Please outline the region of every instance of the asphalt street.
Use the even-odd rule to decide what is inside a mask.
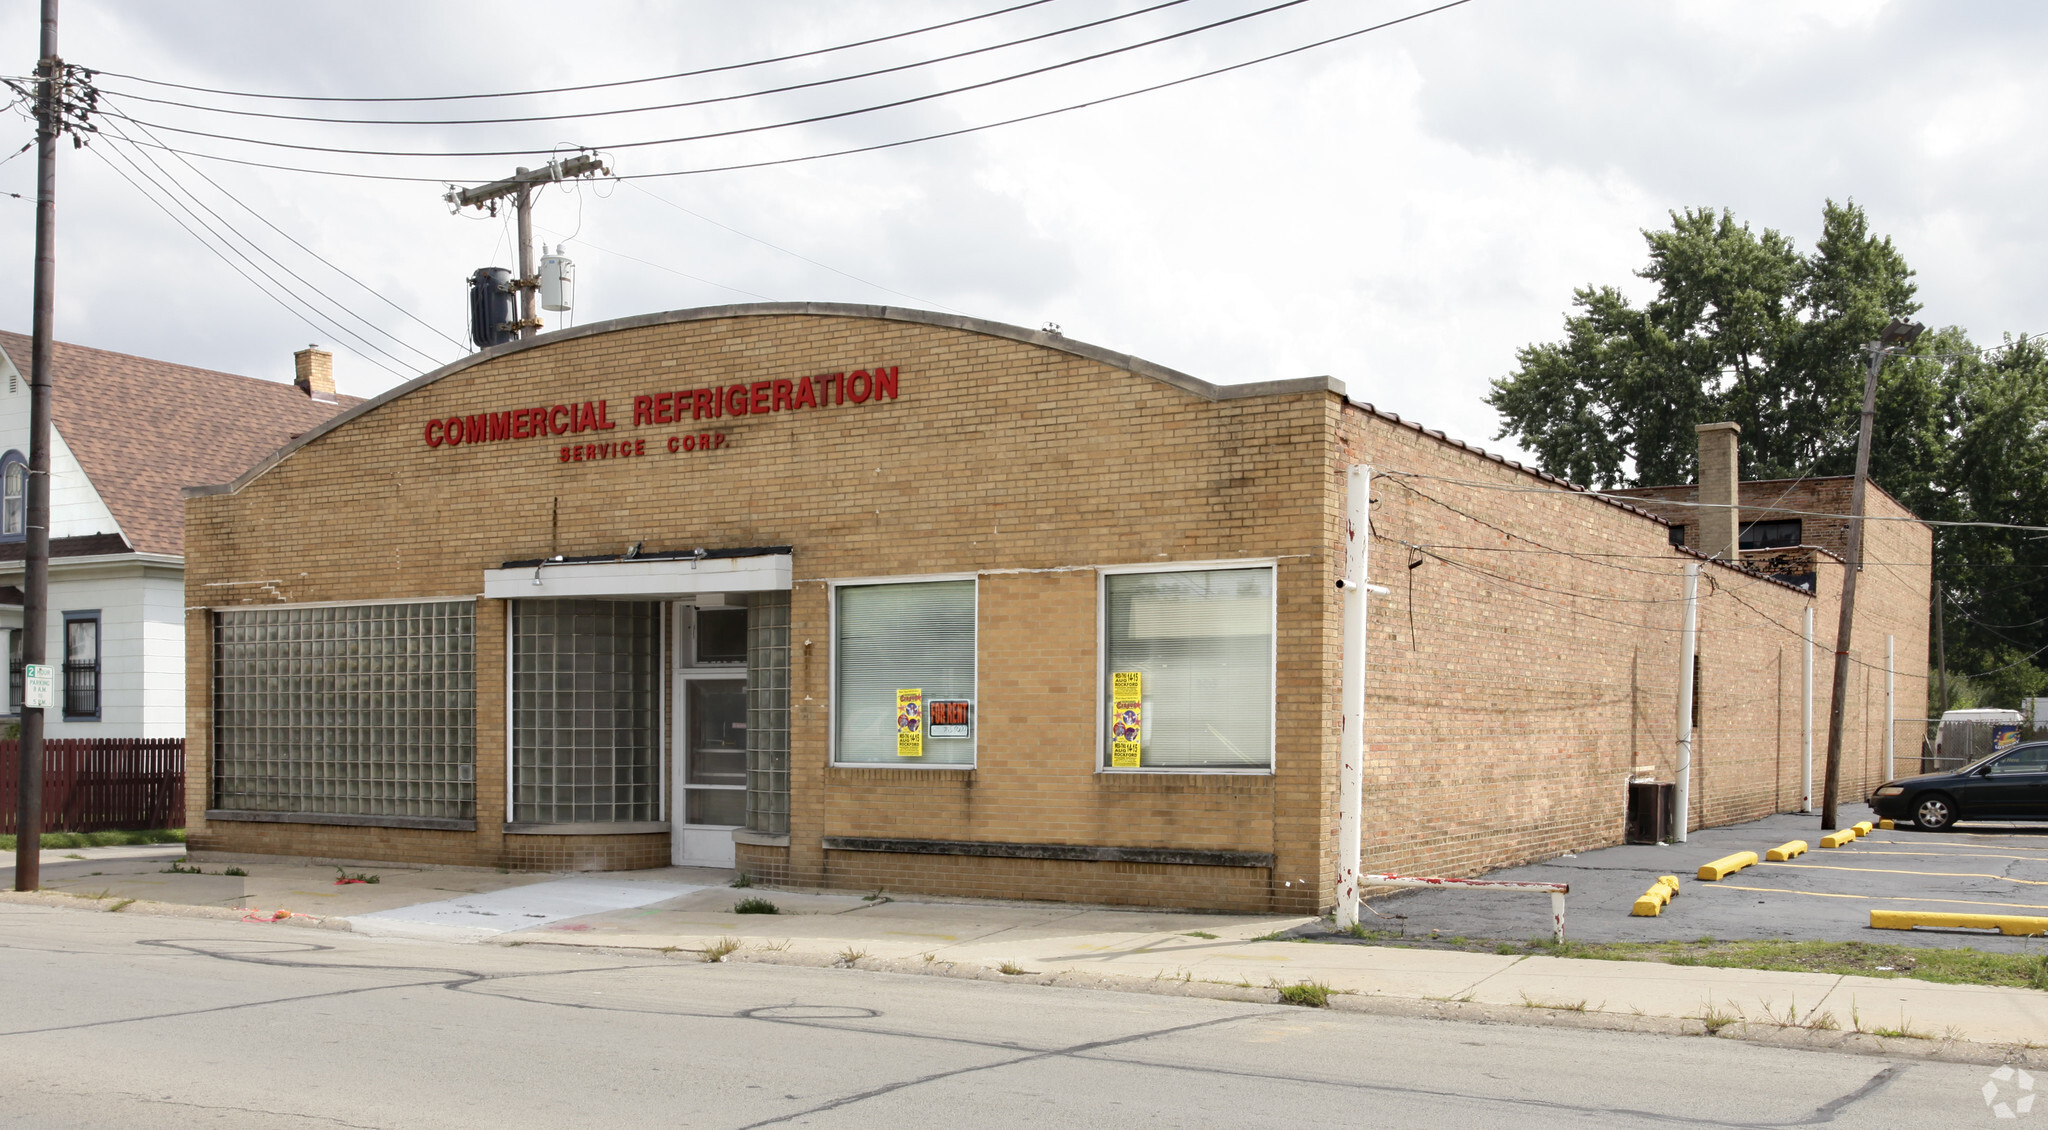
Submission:
[[[1863,1127],[1989,1124],[1987,1067],[1772,1048],[1728,1040],[1406,1019],[1266,1005],[833,969],[702,963],[685,954],[625,956],[544,946],[458,946],[291,927],[0,906],[0,1093],[0,1127],[240,1127],[811,1126],[1287,1126],[1320,1123],[1472,1128],[1847,1125]]]
[[[1869,927],[1869,911],[1876,908],[2048,917],[2048,824],[1971,825],[1954,832],[1930,833],[1908,828],[1881,830],[1838,849],[1821,848],[1818,817],[1784,814],[1741,825],[1693,831],[1687,844],[1615,846],[1494,872],[1488,878],[1568,883],[1567,925],[1570,938],[1583,942],[1783,939],[1968,947],[1999,952],[2048,953],[2048,938],[2008,937],[1985,931],[1876,930]],[[1366,925],[1406,934],[1524,941],[1547,935],[1549,908],[1546,897],[1433,889],[1404,892],[1369,900]],[[1762,862],[1714,883],[1694,878],[1701,864],[1738,851],[1754,851],[1761,861],[1768,849],[1795,838],[1809,842],[1808,853],[1783,863]],[[1630,917],[1634,900],[1663,873],[1681,879],[1681,893],[1658,917]],[[1863,805],[1844,806],[1841,825],[1874,818]]]

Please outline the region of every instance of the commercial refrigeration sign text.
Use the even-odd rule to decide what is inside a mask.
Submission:
[[[654,453],[711,452],[727,446],[727,433],[708,421],[723,421],[753,415],[824,410],[894,401],[898,394],[898,366],[875,368],[633,396],[630,427],[675,428],[664,437],[653,437]],[[465,446],[519,440],[548,440],[559,464],[649,455],[648,437],[621,438],[605,435],[620,426],[610,415],[608,401],[600,400],[489,411],[427,420],[422,437],[427,448],[450,449]],[[583,437],[563,443],[567,436]]]

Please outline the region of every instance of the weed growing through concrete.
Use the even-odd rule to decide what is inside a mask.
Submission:
[[[1522,1006],[1526,1008],[1560,1011],[1583,1012],[1588,1011],[1588,1001],[1584,999],[1575,1002],[1549,1001],[1533,998],[1524,993],[1522,997]]]
[[[766,899],[758,897],[750,897],[741,900],[734,905],[732,912],[736,914],[779,914],[780,910],[775,904]]]
[[[1824,1012],[1808,1021],[1805,1027],[1818,1031],[1836,1031],[1841,1027],[1832,1012]]]
[[[1716,1035],[1724,1028],[1737,1022],[1742,1019],[1738,1013],[1730,1011],[1724,1011],[1709,1004],[1704,1008],[1698,1017],[1704,1025],[1709,1035]]]
[[[998,972],[1006,976],[1017,976],[1026,974],[1030,972],[1012,961],[1005,960],[998,967]]]
[[[82,860],[86,858],[85,856],[75,853],[67,853],[62,857],[67,859]]]
[[[840,964],[850,967],[854,966],[861,960],[869,956],[868,951],[850,946],[838,952]]]
[[[334,866],[339,875],[335,881],[335,885],[356,884],[377,884],[382,881],[379,875],[362,872],[349,872],[339,866]]]
[[[1193,931],[1183,932],[1181,936],[1185,936],[1207,940],[1214,940],[1219,936],[1212,933],[1197,930]]]
[[[222,873],[224,876],[237,877],[247,877],[247,871],[241,867],[231,866],[224,869]]]
[[[728,886],[734,888],[748,888],[754,886],[750,877],[744,874],[739,874],[729,882]]]
[[[137,901],[135,898],[125,898],[116,901],[108,907],[108,913],[117,913],[125,909]]]
[[[722,962],[726,957],[740,949],[742,944],[738,939],[730,937],[723,937],[708,945],[702,952],[704,961],[708,963]]]
[[[159,873],[196,874],[203,874],[202,869],[195,865],[188,866],[181,861],[173,861]]]
[[[1313,981],[1304,981],[1288,985],[1275,985],[1282,1003],[1304,1007],[1321,1008],[1327,1007],[1330,990],[1326,984]]]
[[[785,939],[778,942],[770,943],[760,943],[759,948],[768,952],[786,952],[791,948],[792,944],[791,940]]]

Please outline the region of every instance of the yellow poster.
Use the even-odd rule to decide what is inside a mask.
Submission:
[[[924,754],[923,694],[921,689],[898,689],[897,694],[896,728],[897,750],[899,757],[920,757]]]
[[[1142,727],[1142,675],[1138,672],[1114,672],[1112,678],[1112,699],[1111,762],[1113,768],[1140,768]]]

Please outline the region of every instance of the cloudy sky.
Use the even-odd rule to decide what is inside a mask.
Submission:
[[[1221,382],[1335,374],[1363,399],[1504,451],[1483,396],[1523,343],[1556,337],[1575,285],[1633,282],[1644,230],[1686,206],[1723,207],[1810,245],[1825,198],[1857,200],[1918,268],[1927,322],[1960,325],[1982,340],[2048,329],[2037,112],[2048,103],[2048,7],[2012,2],[1478,0],[1254,67],[1031,122],[859,155],[551,189],[536,207],[537,236],[578,262],[578,321],[764,298],[879,303],[948,310],[1064,333]],[[342,391],[370,395],[466,350],[465,277],[473,268],[514,262],[507,219],[449,213],[444,183],[480,183],[578,146],[598,147],[618,174],[671,173],[821,154],[961,129],[1119,94],[1366,28],[1431,6],[1431,0],[1309,0],[1132,51],[870,113],[780,125],[999,80],[1254,12],[1280,0],[1054,0],[864,47],[674,79],[510,99],[373,102],[256,99],[151,85],[142,78],[227,91],[346,98],[444,96],[613,83],[804,53],[1015,7],[1023,0],[647,2],[332,5],[66,0],[61,54],[103,73],[102,135],[61,155],[58,336],[68,341],[280,380],[308,341],[334,348]],[[0,165],[0,235],[0,326],[29,329],[34,157],[26,153]],[[36,58],[36,3],[17,0],[0,9],[6,73],[27,74]],[[331,124],[225,114],[218,109],[386,122],[589,114],[681,102],[677,109],[503,124]],[[257,287],[164,212],[203,234],[211,228],[278,279]],[[254,168],[197,156],[421,180],[383,180]],[[19,109],[0,124],[5,153],[32,136]],[[887,69],[889,73],[776,93],[762,91]]]

